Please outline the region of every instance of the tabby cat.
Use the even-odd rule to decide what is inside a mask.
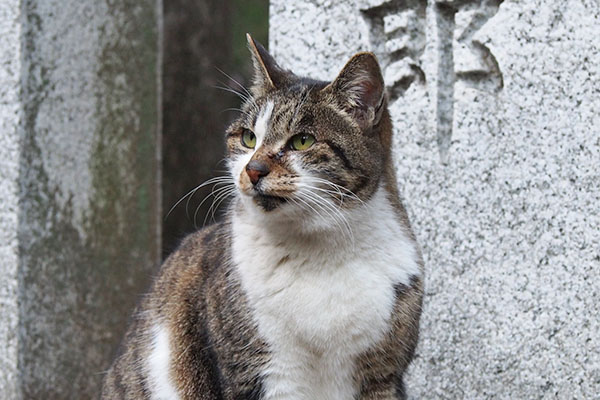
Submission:
[[[374,55],[364,51],[353,56],[332,83],[303,78],[281,68],[260,44],[247,36],[256,72],[253,85],[246,95],[240,116],[226,131],[230,188],[233,195],[225,220],[190,235],[165,262],[152,289],[136,313],[124,341],[122,351],[105,378],[102,399],[161,399],[334,400],[405,399],[403,376],[413,356],[417,341],[423,289],[423,269],[420,253],[398,193],[391,154],[392,129],[380,68]]]

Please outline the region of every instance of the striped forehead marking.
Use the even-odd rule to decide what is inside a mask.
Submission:
[[[255,123],[254,128],[254,133],[257,139],[256,148],[260,147],[266,135],[267,131],[268,124],[272,114],[274,106],[274,101],[268,101],[261,111]]]

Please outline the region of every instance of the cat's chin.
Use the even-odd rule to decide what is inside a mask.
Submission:
[[[287,203],[287,199],[283,197],[276,196],[263,194],[256,194],[252,199],[255,204],[265,212],[271,212],[280,207],[284,204]]]
[[[242,195],[242,202],[244,205],[244,209],[254,217],[256,222],[275,229],[284,229],[285,233],[310,234],[337,232],[340,228],[340,221],[330,217],[328,213],[309,212],[307,209],[302,207],[298,201],[291,198],[261,193],[254,193],[251,195]],[[316,205],[316,211],[320,210]]]
[[[250,197],[246,197],[244,209],[252,215],[255,222],[278,231],[283,229],[282,234],[299,234],[304,235],[308,234],[327,233],[336,232],[339,228],[339,222],[335,220],[329,220],[329,218],[309,213],[295,202],[283,197],[264,195],[257,195]]]

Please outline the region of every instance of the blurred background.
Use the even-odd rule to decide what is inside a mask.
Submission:
[[[177,201],[195,187],[211,177],[225,174],[224,153],[224,131],[229,122],[236,117],[236,111],[229,108],[238,108],[241,101],[236,95],[221,88],[229,87],[237,91],[241,90],[233,80],[247,87],[251,77],[252,67],[245,36],[247,32],[264,45],[268,46],[268,0],[172,0],[163,2],[164,12],[163,107],[162,166],[162,203],[165,216]],[[163,259],[171,252],[185,235],[202,226],[213,199],[201,203],[213,187],[208,185],[181,203],[163,220],[162,249]],[[212,214],[206,220],[211,222]],[[219,208],[226,206],[226,201]]]

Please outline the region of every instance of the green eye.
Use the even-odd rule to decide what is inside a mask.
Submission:
[[[291,145],[292,149],[297,150],[305,150],[312,146],[316,140],[315,137],[309,134],[306,134],[302,133],[304,134],[299,134],[292,137],[291,140]]]
[[[256,145],[256,137],[253,132],[247,129],[244,129],[241,139],[244,146],[253,149]]]

